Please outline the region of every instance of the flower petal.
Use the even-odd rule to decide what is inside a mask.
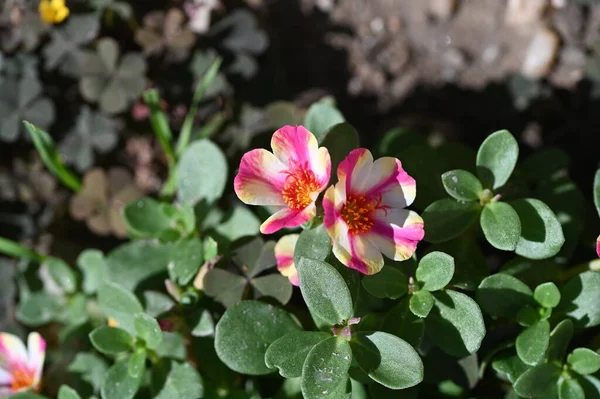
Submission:
[[[314,202],[302,210],[296,210],[285,207],[272,215],[259,227],[262,234],[272,234],[283,228],[288,228],[297,227],[311,220],[316,214],[316,207]]]
[[[277,263],[277,268],[282,275],[288,278],[293,285],[297,286],[299,285],[297,271],[294,262],[294,250],[300,234],[291,234],[282,237],[276,244],[274,250]]]
[[[6,333],[0,333],[0,365],[4,365],[10,363],[24,364],[28,364],[28,359],[27,350],[24,344],[19,337],[12,334]]]
[[[35,370],[35,385],[37,385],[40,381],[44,363],[45,357],[46,343],[39,333],[35,332],[31,332],[28,337],[28,349],[29,365],[30,369]]]
[[[318,143],[315,136],[303,126],[291,126],[287,125],[277,130],[273,135],[271,141],[271,145],[274,155],[285,165],[292,167],[299,165],[310,164],[311,155],[316,154],[318,150]]]
[[[399,261],[405,260],[411,257],[415,252],[418,242],[424,238],[423,219],[416,213],[412,211],[401,209],[389,209],[386,214],[382,211],[378,211],[373,228],[366,235],[367,239],[374,245],[387,257],[394,260]]]
[[[241,161],[239,171],[234,180],[234,188],[237,195],[244,203],[252,205],[286,205],[281,194],[287,176],[286,173],[287,169],[285,165],[278,160],[273,154],[263,149],[255,149],[244,154]]]
[[[13,379],[12,374],[2,368],[0,368],[0,396],[2,391],[1,390],[3,386],[6,386],[11,384]]]
[[[364,274],[370,275],[378,272],[384,267],[384,260],[382,255],[378,248],[369,241],[365,235],[352,235],[348,233],[338,237],[334,240],[333,253],[341,263]]]
[[[598,257],[600,257],[600,235],[597,239],[596,245],[596,249]]]
[[[373,157],[370,151],[364,148],[359,148],[350,152],[346,158],[339,164],[337,172],[339,183],[345,187],[345,193],[365,193],[365,188],[369,183],[369,177],[371,169],[373,165]]]
[[[412,204],[416,196],[416,182],[402,167],[401,163],[398,159],[391,157],[384,157],[376,160],[370,170],[369,177],[363,188],[368,196],[373,197],[382,196],[382,205],[389,206],[395,208],[404,208]]]

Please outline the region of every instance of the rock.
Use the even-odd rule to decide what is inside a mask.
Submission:
[[[505,23],[512,26],[528,26],[536,23],[540,21],[548,5],[548,0],[509,0],[505,16]]]
[[[535,79],[540,79],[547,75],[552,67],[555,61],[559,47],[559,38],[557,34],[547,27],[542,27],[536,32],[529,46],[522,66],[521,71],[525,76]]]
[[[454,11],[456,7],[456,0],[429,0],[429,5],[428,10],[430,14],[439,19],[444,20],[448,19]]]

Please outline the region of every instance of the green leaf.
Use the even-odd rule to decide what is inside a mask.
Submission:
[[[439,243],[450,240],[459,236],[467,230],[475,221],[479,215],[481,207],[477,202],[458,202],[452,199],[443,199],[434,202],[425,209],[422,215],[425,227],[425,239],[430,242],[435,243]]]
[[[338,398],[337,394],[346,390],[345,386],[348,380],[348,371],[352,362],[352,352],[349,343],[344,339],[336,337],[331,337],[315,345],[310,351],[304,363],[302,373],[302,394],[305,399]]]
[[[582,375],[592,374],[599,370],[600,370],[600,355],[597,353],[587,348],[576,348],[567,358],[567,362],[572,370]]]
[[[278,274],[271,274],[269,275],[251,279],[251,284],[254,289],[254,298],[272,297],[282,304],[287,304],[291,298],[293,291],[292,286],[288,278]]]
[[[122,329],[106,326],[100,326],[93,330],[89,335],[90,340],[95,349],[104,354],[111,355],[115,355],[120,353],[129,351],[133,348],[134,340],[132,336],[126,331]]]
[[[210,88],[218,74],[223,58],[217,57],[203,75],[195,90],[192,102],[180,131],[179,137],[177,141],[175,153],[178,157],[185,151],[190,141],[194,120],[198,110],[198,106],[207,89]]]
[[[182,155],[177,167],[177,177],[178,199],[184,203],[192,206],[203,200],[211,204],[221,197],[226,185],[228,172],[227,161],[221,149],[209,140],[204,139],[192,143],[185,151]]]
[[[161,357],[171,358],[179,360],[186,360],[186,349],[184,340],[182,335],[178,333],[170,332],[163,332],[163,338],[160,344],[155,350],[156,354]]]
[[[145,291],[143,295],[144,295],[145,310],[150,316],[157,317],[167,312],[172,309],[175,305],[175,303],[171,297],[166,294],[160,292],[154,291]]]
[[[154,133],[159,141],[170,165],[174,162],[175,158],[174,152],[172,146],[172,132],[166,115],[161,106],[161,101],[159,93],[156,89],[150,89],[143,92],[143,98],[145,103],[148,107],[150,112],[150,120]]]
[[[323,224],[322,224],[314,228],[302,230],[294,249],[294,261],[296,265],[300,262],[300,258],[303,257],[319,260],[324,262],[331,252],[331,241],[327,232]]]
[[[546,357],[548,361],[557,360],[562,362],[567,350],[570,341],[574,332],[573,322],[569,319],[565,319],[558,324],[553,330],[550,335],[550,339],[548,349],[546,353]]]
[[[45,259],[44,263],[48,269],[50,275],[56,284],[66,292],[70,294],[75,292],[77,289],[77,278],[73,270],[65,262],[60,259],[52,257],[49,257]]]
[[[535,324],[527,328],[519,334],[516,340],[516,347],[517,353],[523,362],[529,365],[538,365],[544,358],[544,356],[549,345],[550,331],[550,323],[546,320],[540,320]]]
[[[179,241],[173,245],[170,252],[168,269],[170,279],[182,286],[186,286],[197,274],[204,261],[203,256],[204,247],[202,241],[195,236]]]
[[[335,125],[327,132],[326,137],[322,140],[321,145],[328,149],[331,159],[331,169],[333,176],[336,173],[338,166],[353,149],[360,148],[359,135],[355,128],[348,123],[344,122]]]
[[[483,190],[482,186],[478,179],[474,175],[467,171],[458,169],[460,170],[454,170],[447,172],[442,175],[442,182],[447,193],[455,199],[459,201],[474,201],[478,200]]]
[[[442,252],[435,251],[429,253],[422,258],[419,263],[416,272],[416,279],[423,284],[422,288],[428,291],[437,291],[447,286],[452,279],[455,270],[455,266],[453,257]]]
[[[195,313],[191,315],[190,327],[192,336],[200,337],[213,336],[215,327],[214,321],[209,311],[203,310]]]
[[[275,242],[271,241],[264,242],[262,238],[257,237],[235,249],[232,255],[232,259],[236,265],[238,265],[243,273],[249,278],[255,277],[264,271],[273,267],[276,265],[276,261],[274,253]]]
[[[128,366],[128,372],[131,377],[137,378],[144,373],[145,369],[146,356],[147,356],[146,349],[140,348],[133,353],[129,359]]]
[[[590,375],[583,376],[579,375],[576,375],[577,380],[583,389],[586,399],[600,399],[600,380]]]
[[[66,166],[57,150],[54,142],[49,134],[43,130],[28,122],[24,121],[23,123],[31,137],[34,145],[44,164],[48,169],[54,175],[66,186],[75,192],[79,192],[82,188],[81,180],[69,169]]]
[[[526,371],[531,368],[523,362],[514,351],[511,352],[505,351],[496,357],[492,363],[493,369],[499,373],[504,374],[510,383],[514,384],[517,379]]]
[[[132,399],[138,390],[142,381],[143,373],[140,373],[138,377],[132,377],[128,371],[129,358],[121,359],[110,368],[104,377],[101,390],[101,395],[103,399],[113,399],[117,398],[122,399]]]
[[[144,313],[137,313],[134,317],[134,325],[137,337],[142,339],[146,342],[146,347],[150,349],[154,349],[161,343],[162,339],[162,332],[158,323],[154,318]]]
[[[423,380],[424,372],[423,364],[416,350],[408,343],[394,335],[382,332],[360,332],[354,335],[350,343],[355,360],[364,372],[375,381],[391,389],[405,389],[417,385]]]
[[[506,130],[502,130],[491,134],[484,141],[479,148],[476,160],[477,174],[485,187],[492,189],[496,189],[503,186],[507,182],[511,175],[517,162],[519,151],[519,147],[517,142],[511,133]]]
[[[159,378],[153,370],[152,384],[160,386],[160,391],[152,398],[157,399],[188,398],[202,398],[208,396],[204,396],[204,387],[202,378],[192,365],[188,363],[178,363],[173,360],[166,371],[160,366],[160,372],[169,372]]]
[[[485,327],[481,311],[475,302],[467,295],[451,290],[434,292],[435,301],[435,305],[425,321],[426,328],[426,332],[441,349],[452,356],[465,356],[478,350],[485,335]]]
[[[599,168],[596,172],[594,180],[593,188],[593,192],[594,202],[598,215],[600,216],[600,170]]]
[[[533,294],[530,288],[518,279],[510,275],[502,273],[499,273],[488,277],[483,280],[477,290],[476,297],[478,303],[484,311],[494,317],[500,317],[510,319],[515,318],[519,310],[526,305],[533,305],[532,298]]]
[[[529,305],[525,305],[524,307],[519,310],[516,316],[516,320],[520,325],[525,327],[529,327],[535,324],[542,319],[539,311],[533,307]]]
[[[248,282],[246,278],[223,269],[214,268],[206,273],[203,280],[203,285],[205,294],[213,298],[217,301],[222,303],[227,308],[228,308],[240,302],[242,298]]]
[[[131,292],[127,290],[115,283],[106,282],[99,288],[98,295],[98,302],[100,307],[108,317],[114,318],[117,322],[119,327],[133,335],[135,334],[134,323],[134,314],[143,312],[143,308],[136,296]]]
[[[362,285],[369,293],[377,298],[387,298],[396,299],[401,297],[407,293],[408,287],[408,279],[400,270],[394,267],[385,265],[377,274],[363,276]]]
[[[576,379],[570,377],[562,377],[558,383],[559,399],[585,399],[586,397],[583,389]]]
[[[535,288],[534,295],[534,299],[541,305],[547,308],[555,308],[560,302],[560,292],[555,284],[551,282],[547,282],[539,285]]]
[[[106,272],[106,264],[104,256],[101,251],[94,249],[87,249],[80,253],[76,262],[83,275],[83,281],[82,285],[83,291],[87,294],[92,294],[96,292],[101,283],[104,279],[104,275]]]
[[[456,239],[440,244],[433,245],[430,249],[447,253],[454,258],[455,266],[455,271],[450,285],[466,290],[475,291],[483,279],[489,275],[488,265],[480,245],[473,235],[464,235]]]
[[[538,398],[542,399],[553,398],[557,397],[557,384],[561,371],[561,367],[553,363],[546,363],[534,367],[526,371],[519,377],[514,385],[514,389],[520,396],[528,398]]]
[[[299,331],[287,334],[273,342],[266,351],[265,356],[265,364],[272,369],[278,369],[280,376],[287,378],[292,378],[301,377],[303,365],[308,354],[313,347],[322,341],[331,337],[331,335],[323,332],[311,332]]]
[[[81,399],[80,395],[72,388],[66,385],[62,385],[59,390],[58,393],[57,399]]]
[[[506,251],[511,251],[515,250],[519,241],[521,234],[521,223],[518,215],[511,205],[503,202],[493,202],[484,206],[480,220],[480,224],[487,241],[493,246],[498,249]]]
[[[268,374],[274,371],[265,365],[265,353],[269,345],[284,335],[300,330],[298,326],[289,313],[274,306],[257,301],[243,301],[228,309],[222,317],[216,327],[215,346],[219,358],[231,369],[244,374],[257,375]]]
[[[600,324],[600,306],[597,305],[600,303],[600,273],[595,271],[588,271],[577,275],[570,279],[561,289],[561,301],[556,311],[561,314],[564,314],[572,319],[576,328],[585,328],[595,326]]]
[[[90,384],[95,392],[99,391],[105,375],[108,369],[108,365],[102,357],[94,353],[79,352],[75,356],[75,358],[68,366],[66,370],[74,374],[78,374],[81,380]]]
[[[297,264],[298,273],[301,292],[305,302],[312,315],[316,316],[331,325],[335,325],[347,320],[353,316],[353,307],[351,294],[344,279],[334,267],[324,262],[303,257]]]
[[[127,204],[123,209],[122,214],[129,233],[134,237],[139,238],[146,238],[159,237],[161,233],[173,227],[174,221],[174,217],[165,212],[164,204],[152,198],[142,198],[144,199],[135,200]]]
[[[315,135],[319,143],[322,143],[326,136],[328,131],[334,126],[345,121],[344,117],[337,108],[325,102],[321,101],[315,103],[310,106],[305,116],[303,125],[311,132]]]
[[[29,295],[19,303],[16,316],[17,320],[30,327],[37,327],[55,320],[59,317],[62,307],[58,297],[42,291],[40,291]]]
[[[564,237],[561,225],[552,211],[546,204],[536,199],[529,198],[511,202],[512,206],[517,213],[521,223],[521,236],[517,244],[516,251],[517,254],[530,259],[543,259],[551,257],[557,254],[560,250],[564,242]]]
[[[171,244],[162,244],[155,241],[146,241],[140,240],[134,241],[121,245],[109,253],[106,258],[107,269],[106,280],[117,283],[124,288],[132,291],[143,281],[159,274],[165,273],[169,260]]]
[[[216,226],[215,230],[217,234],[232,242],[243,237],[250,236],[255,236],[259,234],[261,222],[255,214],[247,207],[243,205],[236,205],[230,213]]]
[[[410,309],[413,314],[417,316],[422,318],[426,318],[435,304],[435,298],[429,291],[425,290],[421,290],[416,292],[411,296],[409,304]]]

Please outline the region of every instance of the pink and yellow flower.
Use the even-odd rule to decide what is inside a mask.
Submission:
[[[416,194],[416,181],[404,171],[399,160],[391,157],[384,157],[374,161],[370,151],[361,147],[351,152],[340,164],[337,171],[338,183],[327,190],[323,199],[324,215],[324,225],[333,242],[333,253],[343,264],[364,274],[375,274],[385,265],[382,254],[391,259],[399,261],[404,260],[412,256],[416,249],[417,243],[424,237],[423,220],[417,213],[404,209],[414,201]]]
[[[288,234],[279,239],[274,248],[278,271],[284,276],[288,278],[291,283],[295,286],[299,286],[298,274],[294,262],[294,250],[300,234]]]
[[[598,236],[596,243],[596,251],[599,258],[600,256],[600,236]]]
[[[38,333],[34,332],[29,334],[28,338],[27,349],[19,337],[6,333],[0,333],[0,397],[4,397],[21,392],[31,390],[35,391],[39,389],[45,355],[46,344],[43,338]]]
[[[273,206],[277,211],[261,225],[260,229],[263,234],[272,234],[283,228],[299,226],[311,220],[316,214],[315,201],[328,184],[330,176],[331,164],[330,156],[326,148],[318,146],[315,136],[302,126],[285,126],[275,132],[271,141],[272,153],[263,149],[255,149],[243,155],[239,171],[233,183],[237,196],[246,204],[254,205]]]

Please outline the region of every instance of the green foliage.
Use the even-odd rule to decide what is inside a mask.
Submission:
[[[423,318],[427,317],[435,304],[435,297],[428,291],[422,290],[416,292],[410,299],[409,305],[412,313],[417,316]]]
[[[517,244],[516,251],[517,254],[530,259],[543,259],[556,255],[564,243],[564,237],[561,225],[552,211],[547,205],[540,201],[535,199],[524,199],[511,202],[511,205],[517,213],[521,222],[521,236]]]
[[[574,371],[580,374],[584,375],[588,374],[592,374],[600,370],[600,355],[592,350],[585,348],[576,348],[567,358],[567,362],[570,368]]]
[[[514,251],[517,247],[521,234],[521,222],[518,215],[511,205],[501,202],[495,202],[486,205],[483,209],[481,216],[480,222],[482,230],[488,242],[498,249],[508,251]]]
[[[396,299],[401,297],[407,293],[408,289],[408,280],[404,274],[399,270],[390,266],[384,266],[381,271],[373,275],[365,276],[362,280],[363,287],[372,295],[379,298],[387,298]]]
[[[162,332],[158,323],[154,318],[146,314],[142,313],[137,313],[134,317],[134,327],[138,338],[142,339],[145,343],[146,347],[150,349],[155,349],[162,341]]]
[[[90,340],[95,349],[104,354],[114,355],[131,350],[133,347],[134,339],[128,332],[119,328],[115,328],[106,326],[102,326],[93,330],[90,334]]]
[[[334,126],[345,122],[345,119],[341,113],[331,104],[322,100],[310,106],[305,116],[303,125],[311,132],[315,135],[319,143],[323,143],[329,132]],[[332,172],[336,170],[332,168]]]
[[[541,320],[536,323],[528,327],[520,333],[516,340],[516,348],[519,358],[525,363],[529,365],[537,365],[542,361],[549,344],[550,332],[550,326],[548,320]]]
[[[433,243],[438,243],[450,240],[457,237],[465,232],[475,221],[480,214],[481,208],[476,202],[459,202],[449,199],[444,199],[435,202],[426,208],[422,214],[425,224],[425,239]]]
[[[326,322],[330,325],[335,325],[347,320],[353,316],[353,306],[351,294],[341,274],[332,266],[324,262],[313,259],[302,257],[297,265],[298,273],[302,295],[307,306],[313,316]]]
[[[454,259],[450,256],[441,252],[431,252],[421,259],[416,270],[416,277],[419,282],[423,284],[422,289],[429,291],[436,291],[445,287],[452,279],[455,268]]]
[[[469,172],[464,170],[455,170],[444,173],[442,176],[442,182],[447,193],[458,201],[474,201],[479,199],[483,191],[483,187],[477,178]]]
[[[348,382],[347,372],[352,362],[352,352],[348,341],[337,337],[330,337],[314,346],[309,352],[304,363],[302,371],[302,383],[301,388],[304,399],[313,399],[325,397],[343,397],[347,390],[346,386]]]
[[[505,130],[501,130],[494,133],[487,137],[481,145],[478,150],[476,163],[477,167],[477,174],[485,187],[491,189],[496,189],[503,186],[507,182],[513,171],[517,162],[519,151],[518,143],[509,131]]]
[[[330,337],[328,334],[320,332],[308,332],[300,331],[287,334],[273,342],[266,351],[265,356],[265,362],[266,366],[272,369],[278,369],[280,375],[286,378],[297,378],[302,376],[302,371],[305,360],[311,350],[319,343]]]
[[[256,301],[243,301],[228,309],[224,314],[217,325],[215,333],[215,347],[220,359],[230,368],[241,373],[253,375],[269,374],[273,371],[265,363],[265,353],[269,345],[285,335],[299,330],[298,326],[288,313],[271,305]]]
[[[135,314],[143,311],[142,306],[134,294],[115,283],[106,282],[98,289],[98,302],[100,307],[108,317],[114,318],[120,327],[131,334],[135,334],[134,321]]]

